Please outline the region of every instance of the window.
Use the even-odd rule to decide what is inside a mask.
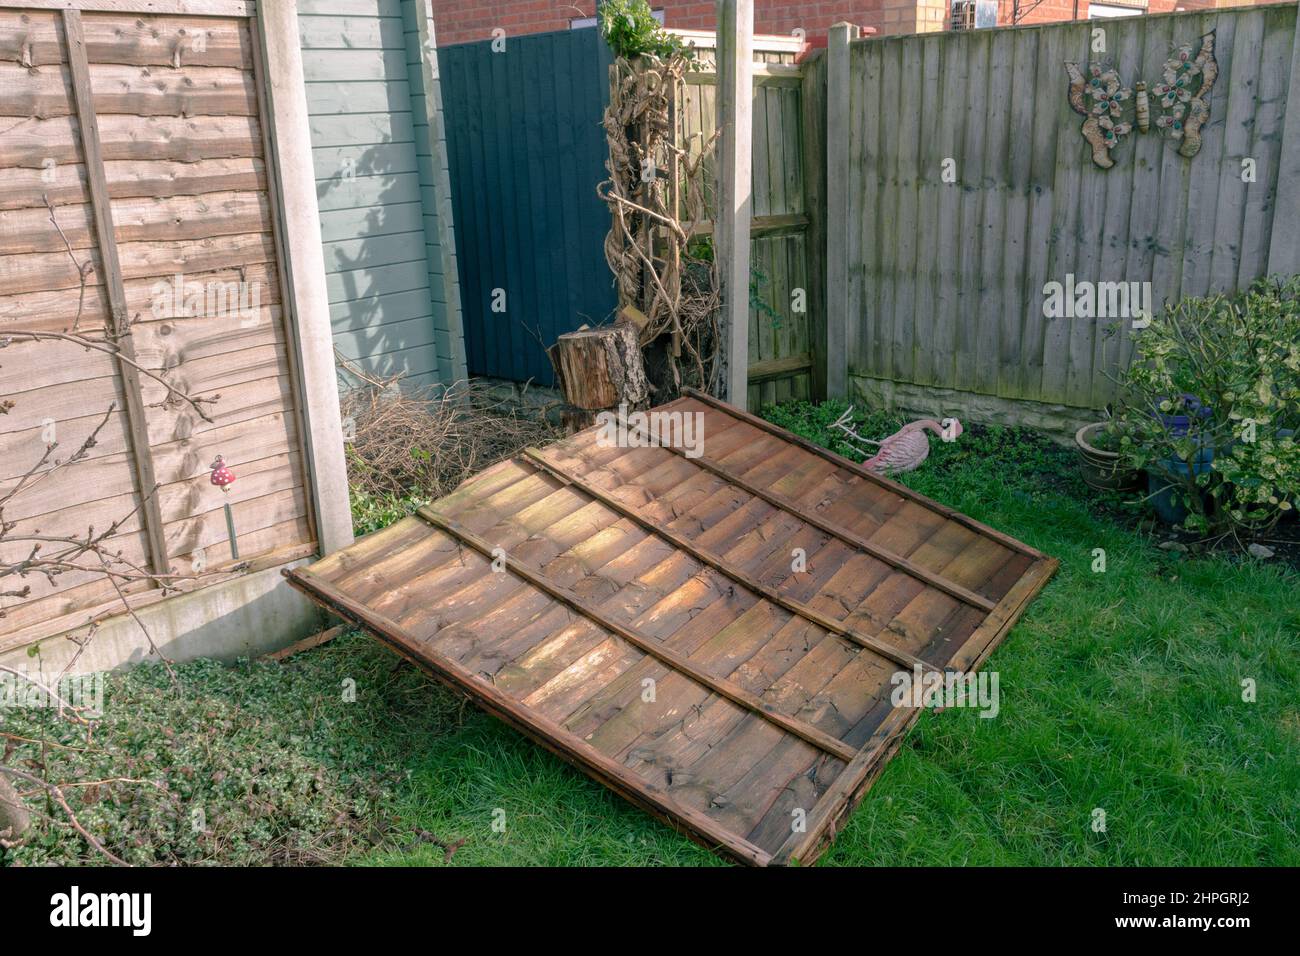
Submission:
[[[1144,6],[1134,6],[1106,3],[1091,2],[1089,6],[1088,15],[1089,19],[1104,18],[1112,18],[1144,15],[1146,11]]]
[[[951,7],[950,30],[969,30],[997,26],[997,0],[953,0]]]

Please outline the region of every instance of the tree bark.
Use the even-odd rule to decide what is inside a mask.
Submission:
[[[20,839],[30,826],[31,816],[5,772],[0,771],[0,838],[12,841]]]
[[[631,408],[642,408],[648,401],[651,389],[645,370],[636,327],[629,322],[620,322],[612,326],[582,330],[562,335],[548,351],[561,390],[567,403],[577,409],[591,412],[614,408],[624,403]]]

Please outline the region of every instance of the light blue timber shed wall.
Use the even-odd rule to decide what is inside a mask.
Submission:
[[[439,187],[446,189],[444,152],[431,136],[426,110],[416,5],[427,0],[299,0],[299,23],[332,324],[337,351],[371,374],[386,377],[402,373],[407,384],[426,385],[465,377],[464,354],[456,283],[445,280],[445,261],[455,254],[442,227],[450,216],[438,201]]]

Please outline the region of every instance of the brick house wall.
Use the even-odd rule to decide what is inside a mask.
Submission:
[[[568,29],[573,18],[594,16],[596,0],[484,0],[472,4],[459,0],[432,0],[439,45],[449,45],[491,38],[493,29],[500,27],[509,35]],[[803,28],[814,45],[824,46],[827,27],[838,21],[847,21],[866,26],[876,26],[882,19],[882,8],[891,3],[901,5],[905,0],[857,0],[853,2],[819,2],[815,0],[772,2],[756,1],[755,8],[755,33],[788,35],[796,28]],[[676,28],[713,30],[716,25],[716,9],[712,0],[651,0],[652,9],[665,11],[665,25]],[[914,6],[917,0],[907,0]]]
[[[1022,13],[1017,23],[1022,25],[1083,19],[1089,19],[1089,0],[1046,0],[1034,7],[1033,0],[1022,0],[1020,5]],[[1147,0],[1146,13],[1166,13],[1185,6],[1184,0]],[[1011,24],[1014,10],[1013,0],[999,0],[999,24]],[[1133,0],[1104,0],[1110,6],[1142,6]],[[1212,2],[1212,0],[1198,0],[1198,2]]]
[[[930,32],[946,28],[950,0],[755,0],[755,33],[785,35],[801,27],[812,46],[825,46],[828,26],[843,20],[887,34]],[[491,39],[493,29],[503,28],[508,36],[568,29],[573,19],[594,16],[596,0],[446,0],[432,0],[439,46]],[[650,0],[653,9],[663,11],[666,27],[713,30],[717,22],[713,0]],[[1033,0],[1020,0],[1023,13],[1018,23],[1029,24],[1088,18],[1089,0],[1044,0],[1030,10]],[[1162,13],[1177,10],[1199,10],[1286,0],[1146,0],[1147,13]],[[999,24],[1012,23],[1013,0],[999,0]],[[1109,6],[1141,5],[1141,0],[1107,0]]]

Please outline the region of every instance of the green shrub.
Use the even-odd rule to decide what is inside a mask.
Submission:
[[[679,38],[665,31],[654,18],[647,0],[602,0],[598,7],[598,22],[602,35],[616,56],[631,59],[648,54],[664,59],[677,54],[693,60],[694,51]]]
[[[352,486],[350,490],[350,500],[354,532],[357,537],[383,528],[413,513],[419,507],[430,502],[428,497],[417,495],[402,496],[394,493],[380,494],[371,494]]]
[[[1184,525],[1203,534],[1266,530],[1294,506],[1300,487],[1300,448],[1294,436],[1300,425],[1300,276],[1284,282],[1261,280],[1237,295],[1185,299],[1170,307],[1137,334],[1135,359],[1121,380],[1124,398],[1116,417],[1120,451],[1131,464],[1169,482],[1177,499],[1190,511]],[[1176,463],[1187,465],[1212,454],[1214,460],[1199,474],[1186,473]],[[1171,416],[1183,416],[1187,421],[1171,428]]]

